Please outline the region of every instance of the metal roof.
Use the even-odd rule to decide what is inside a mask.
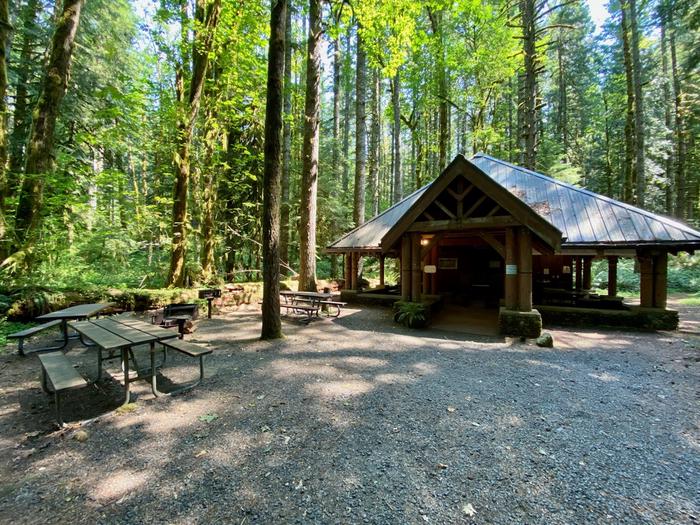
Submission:
[[[667,245],[700,243],[700,233],[680,222],[595,193],[483,154],[477,154],[469,161],[529,206],[539,215],[561,231],[564,239],[562,248],[579,245],[625,245],[650,244]],[[432,183],[431,182],[377,216],[347,234],[329,246],[331,250],[354,249],[378,249],[382,238],[413,205]]]

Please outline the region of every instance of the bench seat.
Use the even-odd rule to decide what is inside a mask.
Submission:
[[[199,378],[194,381],[166,394],[158,391],[155,384],[155,374],[153,381],[153,393],[157,396],[170,395],[180,393],[188,390],[196,386],[202,382],[204,375],[203,357],[212,353],[213,349],[209,348],[179,339],[168,339],[160,342],[165,349],[174,350],[184,354],[190,357],[194,357],[199,359]],[[155,370],[154,365],[154,353],[151,353],[151,364],[152,370]]]
[[[61,352],[53,352],[38,355],[42,368],[42,388],[48,393],[53,393],[55,400],[56,417],[59,427],[63,425],[61,414],[61,399],[60,395],[63,391],[82,388],[88,386],[88,382],[79,374],[65,355]],[[48,383],[52,384],[50,389]]]
[[[330,317],[339,317],[341,311],[341,307],[345,306],[348,303],[339,301],[327,300],[323,300],[319,303],[326,307],[335,307],[335,313],[333,314],[330,313],[330,310],[326,309],[327,310],[326,315]]]
[[[42,331],[61,324],[63,322],[59,319],[55,320],[32,327],[7,335],[7,339],[18,339],[18,353],[23,356],[25,355],[24,348],[24,339],[36,334]],[[51,348],[45,350],[55,350],[58,348]]]

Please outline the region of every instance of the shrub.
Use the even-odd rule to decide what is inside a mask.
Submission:
[[[428,322],[429,311],[427,305],[423,303],[413,302],[399,301],[393,306],[395,307],[394,320],[399,323],[409,328],[422,328],[426,326]]]

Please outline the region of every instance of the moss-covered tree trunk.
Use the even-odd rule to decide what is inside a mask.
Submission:
[[[281,159],[281,137],[283,125],[282,121],[285,38],[287,0],[273,0],[271,8],[270,36],[268,58],[267,87],[267,96],[265,125],[263,192],[263,287],[261,339],[273,339],[282,337],[279,296],[280,286],[279,282],[280,276],[279,242],[280,230],[280,192],[282,172]]]
[[[57,20],[51,46],[48,64],[43,78],[39,98],[33,114],[31,128],[26,150],[25,175],[21,190],[15,221],[15,232],[19,247],[32,242],[32,237],[39,224],[43,198],[44,183],[46,176],[54,167],[54,159],[53,152],[55,127],[61,102],[65,95],[69,82],[75,38],[79,23],[83,0],[64,0],[62,11]]]
[[[183,286],[185,281],[186,244],[187,226],[187,202],[190,173],[190,154],[194,125],[199,109],[216,28],[221,8],[221,0],[198,0],[195,15],[197,29],[192,48],[192,74],[187,101],[181,109],[178,128],[176,153],[174,161],[176,178],[175,182],[173,206],[172,251],[168,281],[168,286]],[[184,93],[184,79],[181,71],[178,80],[178,93]]]
[[[6,58],[7,56],[7,46],[11,29],[9,18],[8,0],[0,0],[0,263],[3,259],[6,251],[6,241],[5,200],[8,194],[7,187],[7,179],[6,168],[8,152],[7,147],[7,128],[8,120],[7,116],[8,108],[6,99],[8,82]]]
[[[316,282],[316,243],[317,201],[319,147],[320,103],[320,50],[321,28],[321,8],[319,0],[309,0],[309,21],[306,87],[304,131],[303,140],[300,214],[299,231],[300,270],[299,281],[299,289],[306,291],[317,291]]]
[[[292,105],[292,94],[293,90],[292,79],[292,9],[289,5],[286,10],[285,35],[284,78],[284,109],[283,138],[281,196],[282,200],[281,205],[280,258],[284,264],[289,265],[290,219],[290,180],[292,155],[292,120],[293,116]],[[284,269],[282,273],[286,274],[288,270]]]

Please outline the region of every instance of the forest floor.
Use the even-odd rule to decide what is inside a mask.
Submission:
[[[683,323],[680,332],[647,334],[597,330],[551,330],[556,348],[545,349],[516,341],[436,331],[410,331],[393,324],[388,309],[347,309],[339,319],[318,321],[306,326],[285,322],[285,340],[258,342],[260,314],[252,307],[201,321],[197,332],[186,339],[212,345],[204,383],[186,395],[155,400],[144,381],[135,384],[134,404],[124,410],[110,411],[118,402],[120,387],[116,380],[102,380],[99,386],[67,393],[64,404],[66,421],[103,415],[89,424],[52,432],[52,405],[40,389],[38,358],[0,355],[0,523],[473,523],[700,523],[700,307],[678,306]],[[163,375],[176,382],[196,376],[195,363],[170,355]],[[94,355],[75,348],[68,353],[83,372],[94,374]]]

